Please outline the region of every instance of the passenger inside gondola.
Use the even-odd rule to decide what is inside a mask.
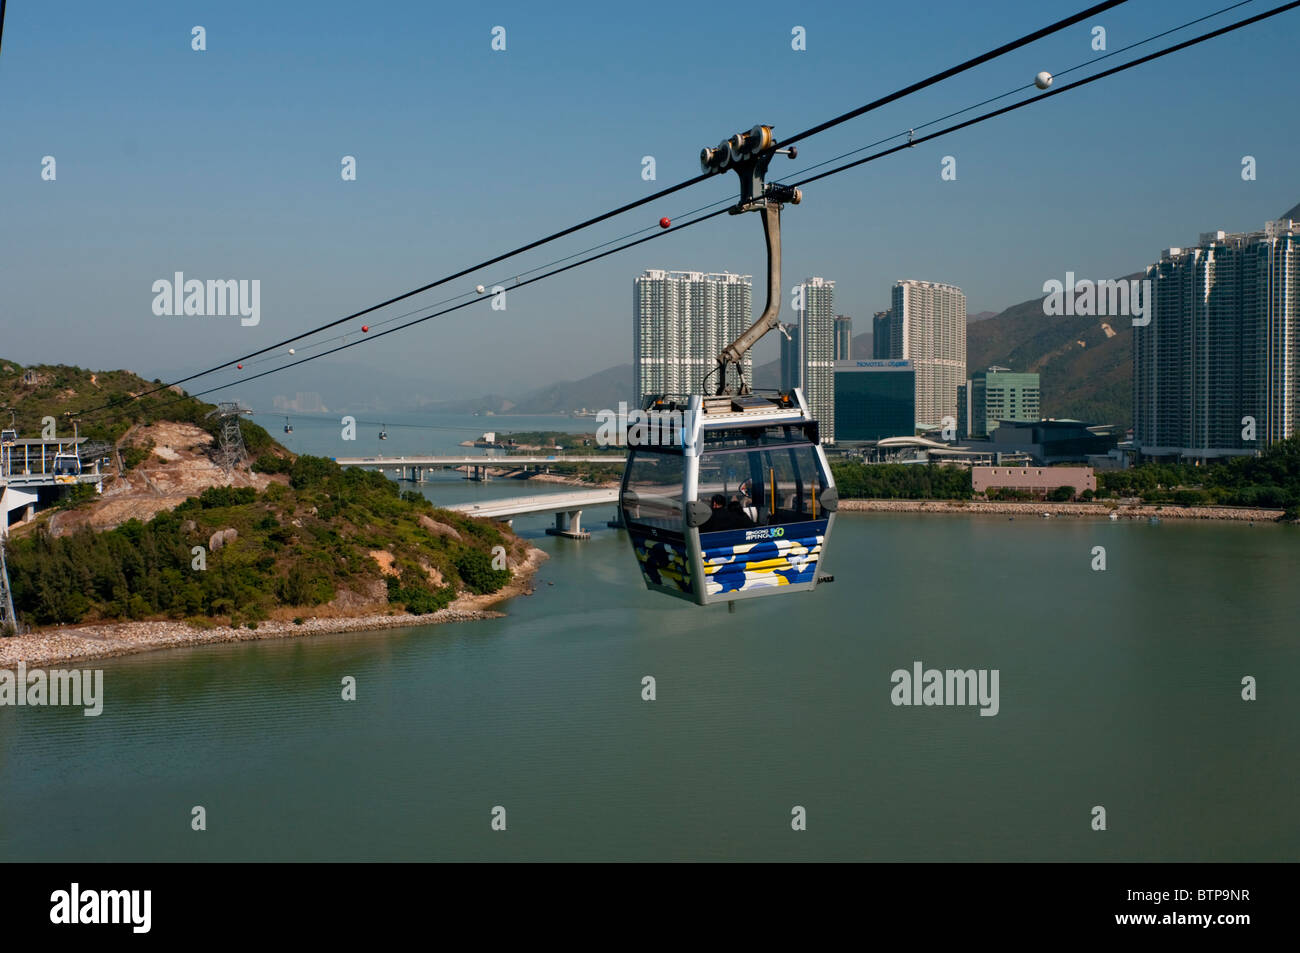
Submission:
[[[755,522],[746,511],[748,499],[743,497],[738,496],[733,498],[728,504],[727,509],[739,527],[743,528],[755,526]]]
[[[712,512],[709,519],[699,528],[702,533],[708,533],[752,527],[755,523],[744,513],[739,498],[733,498],[729,503],[723,494],[713,494],[710,503]]]

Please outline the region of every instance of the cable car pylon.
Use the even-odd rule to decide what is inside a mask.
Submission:
[[[239,421],[240,415],[251,415],[252,411],[237,402],[220,402],[216,408],[205,415],[207,418],[218,417],[220,424],[218,436],[218,458],[228,479],[233,472],[248,457],[242,436]]]

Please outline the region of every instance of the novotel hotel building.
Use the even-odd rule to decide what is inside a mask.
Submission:
[[[884,360],[838,361],[834,363],[835,439],[837,443],[874,441],[895,436],[913,436],[916,428],[916,371],[910,359],[886,359]]]

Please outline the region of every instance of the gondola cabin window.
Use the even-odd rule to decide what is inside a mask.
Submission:
[[[701,534],[761,526],[803,522],[826,517],[818,501],[825,487],[820,478],[813,445],[792,443],[751,450],[710,450],[701,455],[699,467],[698,499],[710,507],[712,514],[700,527]]]
[[[682,496],[684,483],[684,462],[681,453],[637,453],[630,464],[624,494],[624,519],[630,525],[653,531],[654,536],[673,535],[680,537],[683,532]]]

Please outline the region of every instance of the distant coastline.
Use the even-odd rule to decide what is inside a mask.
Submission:
[[[1116,513],[1118,519],[1158,519],[1280,522],[1286,512],[1281,509],[1247,508],[1220,506],[1178,506],[1170,504],[1108,504],[1104,502],[1012,502],[940,500],[856,499],[840,499],[839,511],[868,512],[894,512],[980,515],[995,514],[1040,518],[1044,514],[1056,517],[1095,517],[1108,518],[1111,512]]]

